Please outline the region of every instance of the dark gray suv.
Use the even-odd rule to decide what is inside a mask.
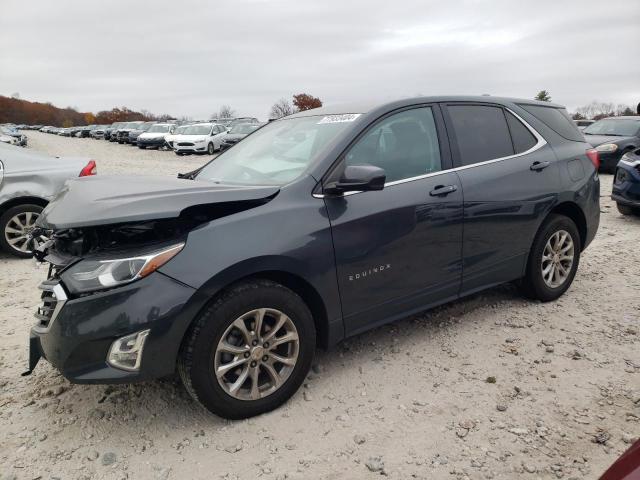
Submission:
[[[133,382],[179,372],[190,393],[213,413],[229,418],[243,418],[271,410],[295,393],[308,372],[316,346],[328,348],[348,336],[504,282],[517,281],[527,297],[551,302],[567,291],[576,274],[581,252],[593,239],[599,224],[598,157],[560,105],[524,100],[487,97],[428,97],[402,100],[382,105],[354,105],[305,111],[268,124],[197,171],[173,179],[162,177],[100,177],[71,182],[44,211],[38,222],[50,240],[35,255],[50,264],[49,278],[41,284],[42,300],[31,335],[30,372],[42,355],[73,382],[94,383]]]

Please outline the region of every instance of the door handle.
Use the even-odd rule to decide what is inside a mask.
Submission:
[[[530,170],[535,171],[540,171],[546,168],[550,165],[550,162],[546,161],[542,162],[536,161],[530,166]]]
[[[458,190],[456,185],[439,185],[429,192],[430,197],[431,196],[445,196]]]

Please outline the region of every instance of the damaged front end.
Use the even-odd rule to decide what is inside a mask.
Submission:
[[[190,205],[187,196],[180,196],[183,209],[176,211],[145,199],[149,207],[143,212],[140,194],[130,193],[136,208],[127,209],[125,203],[119,206],[126,221],[117,221],[113,197],[93,198],[94,215],[88,214],[85,222],[79,219],[79,207],[74,205],[76,215],[70,215],[64,206],[75,196],[72,188],[49,205],[43,214],[37,233],[48,238],[33,254],[37,261],[48,264],[48,277],[40,285],[41,303],[35,314],[36,322],[31,331],[28,375],[43,356],[73,382],[96,382],[134,380],[166,374],[173,367],[164,347],[157,342],[158,335],[168,335],[177,325],[183,307],[195,292],[193,288],[161,273],[151,274],[180,254],[186,245],[189,232],[214,220],[257,207],[270,201],[277,192],[252,190],[244,199],[238,189],[221,190],[220,196],[228,201]],[[147,368],[141,361],[143,346],[147,352]],[[202,200],[203,192],[201,187],[193,199]],[[160,218],[152,218],[155,207]],[[102,217],[105,223],[97,223],[97,217]],[[127,351],[130,345],[140,351]],[[90,201],[86,209],[93,210]],[[136,220],[131,220],[133,210]]]

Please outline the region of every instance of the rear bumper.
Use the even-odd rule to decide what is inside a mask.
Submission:
[[[127,383],[166,376],[174,372],[178,351],[183,335],[195,313],[185,306],[194,294],[195,290],[160,273],[156,272],[145,279],[108,291],[65,301],[46,329],[36,324],[30,331],[30,371],[41,356],[62,373],[69,380],[76,383]],[[138,371],[126,371],[111,366],[106,362],[110,346],[116,339],[146,329],[150,330],[143,352],[141,365]]]
[[[616,167],[622,156],[622,151],[618,151],[611,153],[605,153],[599,152],[600,166],[600,170],[607,172],[613,172]]]

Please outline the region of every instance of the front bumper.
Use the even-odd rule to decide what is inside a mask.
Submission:
[[[29,370],[33,369],[39,358],[43,357],[73,383],[127,383],[166,376],[174,372],[179,348],[183,336],[196,311],[186,306],[196,290],[158,272],[156,272],[143,279],[115,289],[78,298],[63,300],[62,304],[47,325],[38,324],[31,329],[29,357],[30,361]],[[106,364],[110,346],[115,339],[146,329],[150,330],[144,349],[140,370],[132,372],[118,369]]]
[[[161,137],[157,138],[138,138],[136,143],[140,146],[163,146],[165,143],[164,137]]]
[[[206,143],[190,145],[179,145],[174,142],[174,150],[177,152],[184,153],[188,152],[195,153],[207,152],[207,147]]]
[[[618,165],[615,174],[611,198],[618,203],[625,205],[636,207],[640,207],[640,164],[629,163],[623,160]]]

